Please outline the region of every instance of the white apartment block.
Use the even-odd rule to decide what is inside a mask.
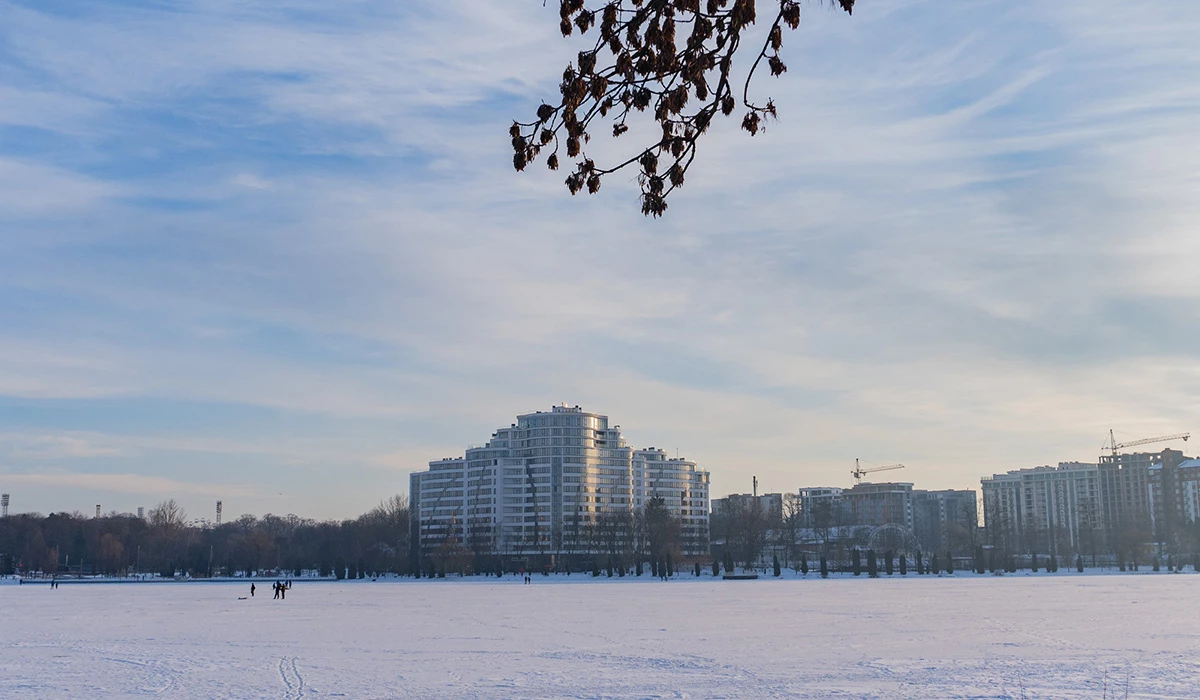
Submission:
[[[985,520],[992,527],[1002,528],[1013,535],[1023,549],[1050,551],[1050,533],[1065,533],[1072,547],[1079,548],[1086,532],[1101,529],[1102,512],[1099,464],[1064,462],[1055,467],[1046,466],[1012,471],[981,480]]]
[[[410,497],[417,541],[425,553],[452,541],[475,550],[508,555],[553,554],[584,554],[596,549],[593,527],[607,515],[632,515],[655,497],[662,498],[669,513],[681,522],[681,542],[688,554],[701,554],[708,547],[709,475],[687,459],[670,458],[659,448],[636,450],[627,445],[618,426],[610,424],[607,416],[583,411],[580,407],[555,406],[548,412],[539,411],[518,416],[517,422],[494,432],[486,445],[469,447],[463,457],[431,461],[428,470],[410,475]]]

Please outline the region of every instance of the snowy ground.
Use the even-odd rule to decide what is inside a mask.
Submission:
[[[0,697],[60,698],[160,696],[174,698],[373,698],[642,697],[1131,698],[1200,697],[1200,575],[1137,575],[805,580],[714,581],[590,580],[573,583],[537,577],[529,587],[514,580],[297,583],[285,601],[273,601],[266,585],[253,600],[239,600],[249,586],[223,583],[100,584],[0,586]]]

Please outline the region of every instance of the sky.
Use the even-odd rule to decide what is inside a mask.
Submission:
[[[887,476],[926,488],[978,488],[980,476],[1063,461],[1095,461],[1110,428],[1122,440],[1200,429],[1200,42],[1200,2],[1092,0],[859,0],[853,17],[816,1],[804,4],[801,28],[785,37],[786,75],[756,81],[754,93],[775,99],[780,117],[753,139],[737,129],[741,115],[716,123],[662,220],[641,217],[633,174],[608,176],[599,194],[570,196],[558,171],[513,172],[507,127],[555,96],[563,67],[583,45],[558,33],[557,3],[534,0],[128,0],[0,0],[0,490],[12,494],[12,512],[129,511],[175,497],[193,517],[209,517],[218,498],[227,516],[293,513],[319,519],[353,517],[407,487],[409,473],[480,442],[521,414],[564,403],[611,416],[631,444],[676,450],[711,472],[712,495],[803,486],[848,486],[854,462],[907,465]],[[611,156],[622,143],[600,137],[591,148]]]

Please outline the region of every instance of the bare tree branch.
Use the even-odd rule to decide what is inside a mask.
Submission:
[[[683,185],[686,172],[694,161],[698,140],[718,114],[729,117],[736,108],[733,65],[746,31],[756,22],[756,0],[609,0],[589,9],[587,0],[560,0],[560,29],[565,38],[577,31],[584,35],[598,25],[597,41],[564,70],[557,104],[542,103],[531,122],[514,121],[509,131],[514,152],[513,167],[520,172],[549,148],[546,164],[551,171],[560,168],[559,153],[565,144],[565,156],[574,161],[574,169],[565,180],[570,193],[599,191],[602,176],[637,165],[643,214],[658,217],[667,209],[666,196]],[[784,27],[794,30],[801,24],[799,0],[761,0],[779,7],[763,44],[742,81],[743,129],[753,136],[761,130],[766,117],[776,117],[776,107],[769,98],[762,106],[750,100],[749,88],[759,64],[765,59],[773,76],[780,76],[788,69],[780,57]],[[598,165],[585,154],[595,120],[611,119],[614,139],[628,131],[628,117],[649,111],[661,134],[658,139],[638,148],[630,158],[609,167]],[[851,12],[855,0],[837,0],[844,11]]]

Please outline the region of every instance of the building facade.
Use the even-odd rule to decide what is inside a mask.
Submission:
[[[917,540],[925,551],[949,551],[968,542],[978,525],[978,514],[977,493],[972,490],[947,489],[943,490],[913,490],[914,533]]]
[[[797,494],[803,527],[811,529],[825,529],[843,524],[844,516],[842,508],[842,497],[843,489],[836,487],[809,487],[799,489]]]
[[[767,522],[777,522],[783,518],[785,501],[790,494],[772,493],[759,495],[747,494],[730,494],[725,497],[712,500],[712,514],[716,517],[724,517],[733,513],[748,512],[755,508]]]
[[[1099,545],[1103,522],[1101,473],[1098,464],[1065,462],[1055,467],[1046,466],[1012,471],[982,479],[985,524],[992,544],[1023,552],[1056,553],[1060,551],[1074,551],[1095,550]]]
[[[1183,535],[1197,522],[1197,516],[1200,511],[1200,460],[1186,458],[1181,452],[1168,449],[1159,454],[1159,461],[1148,467],[1147,480],[1147,503],[1152,531],[1156,541],[1173,545],[1176,551],[1181,551]]]
[[[913,494],[913,483],[860,483],[842,492],[841,498],[848,523],[857,526],[878,526],[888,524],[902,525],[911,531],[914,525]]]
[[[630,518],[657,496],[680,525],[680,540],[686,554],[700,554],[708,545],[709,475],[690,460],[668,457],[663,449],[636,450],[627,445],[617,425],[611,425],[607,416],[583,411],[580,407],[555,406],[550,410],[520,415],[510,426],[496,430],[485,444],[467,448],[464,456],[431,461],[428,470],[410,476],[410,496],[416,557],[454,548],[512,556],[588,554],[613,545],[600,542],[598,532],[608,523]]]
[[[1099,465],[1101,504],[1101,514],[1105,528],[1106,540],[1112,544],[1127,537],[1126,533],[1141,532],[1148,534],[1153,528],[1149,497],[1149,479],[1150,467],[1161,460],[1161,453],[1133,453],[1125,454],[1101,455]]]

